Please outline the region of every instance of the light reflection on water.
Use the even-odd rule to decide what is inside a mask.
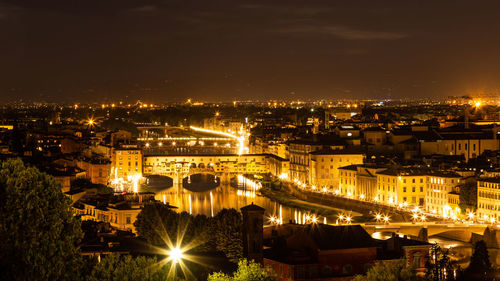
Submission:
[[[255,189],[239,189],[231,187],[228,183],[222,183],[218,188],[203,192],[192,192],[182,187],[182,184],[175,184],[173,187],[157,192],[155,196],[156,200],[178,207],[178,212],[185,211],[194,215],[199,214],[203,214],[207,216],[214,216],[220,211],[225,208],[233,208],[239,210],[243,207],[252,203],[262,207],[266,210],[265,215],[269,217],[274,216],[278,218],[282,218],[283,223],[287,223],[291,220],[294,220],[294,216],[300,211],[301,214],[308,213],[303,210],[287,207],[258,194]],[[318,219],[324,222],[324,217],[320,214]],[[327,221],[334,221],[334,218],[327,217]]]

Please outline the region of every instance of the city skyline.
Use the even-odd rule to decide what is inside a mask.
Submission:
[[[10,102],[15,100],[80,102],[108,99],[153,100],[159,102],[183,101],[187,98],[214,102],[251,99],[264,100],[273,98],[278,100],[360,98],[416,98],[470,95],[497,95],[499,88],[498,76],[500,63],[496,54],[500,41],[495,35],[500,27],[496,14],[500,4],[493,1],[474,3],[467,1],[416,2],[398,1],[344,3],[327,1],[300,2],[291,0],[284,3],[264,1],[238,2],[228,1],[194,2],[166,1],[106,1],[79,1],[70,3],[54,0],[42,3],[9,1],[0,1],[0,33],[5,40],[0,49],[4,56],[0,77],[0,102]]]

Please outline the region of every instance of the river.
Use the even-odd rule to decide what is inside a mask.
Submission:
[[[155,199],[165,203],[178,207],[177,211],[184,211],[194,215],[199,214],[203,214],[207,216],[214,216],[220,211],[225,208],[233,208],[238,210],[243,207],[252,203],[264,208],[266,217],[269,219],[275,217],[285,223],[294,220],[298,221],[303,219],[306,215],[317,216],[318,222],[325,222],[325,217],[315,214],[310,214],[306,211],[282,205],[268,198],[261,195],[256,188],[248,187],[244,189],[232,187],[229,183],[222,183],[217,187],[208,191],[196,192],[184,188],[180,182],[179,184],[175,184],[171,187],[156,192]],[[326,217],[326,222],[334,222],[337,217]],[[265,223],[271,223],[268,219]]]

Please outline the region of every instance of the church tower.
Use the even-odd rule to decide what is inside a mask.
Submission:
[[[263,262],[263,218],[265,209],[252,203],[253,204],[240,208],[243,216],[243,226],[242,230],[243,240],[243,253],[244,257],[250,260],[261,263]]]

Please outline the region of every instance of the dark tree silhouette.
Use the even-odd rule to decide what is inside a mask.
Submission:
[[[35,168],[26,168],[21,160],[10,160],[1,163],[0,172],[0,280],[79,280],[78,270],[83,263],[77,246],[82,236],[80,222],[73,215],[70,204],[70,199],[60,192],[60,184],[53,178]]]
[[[489,259],[489,256],[486,243],[482,240],[475,243],[473,252],[469,266],[465,270],[463,274],[460,279],[463,280],[472,280],[485,281],[494,280],[493,269]]]

